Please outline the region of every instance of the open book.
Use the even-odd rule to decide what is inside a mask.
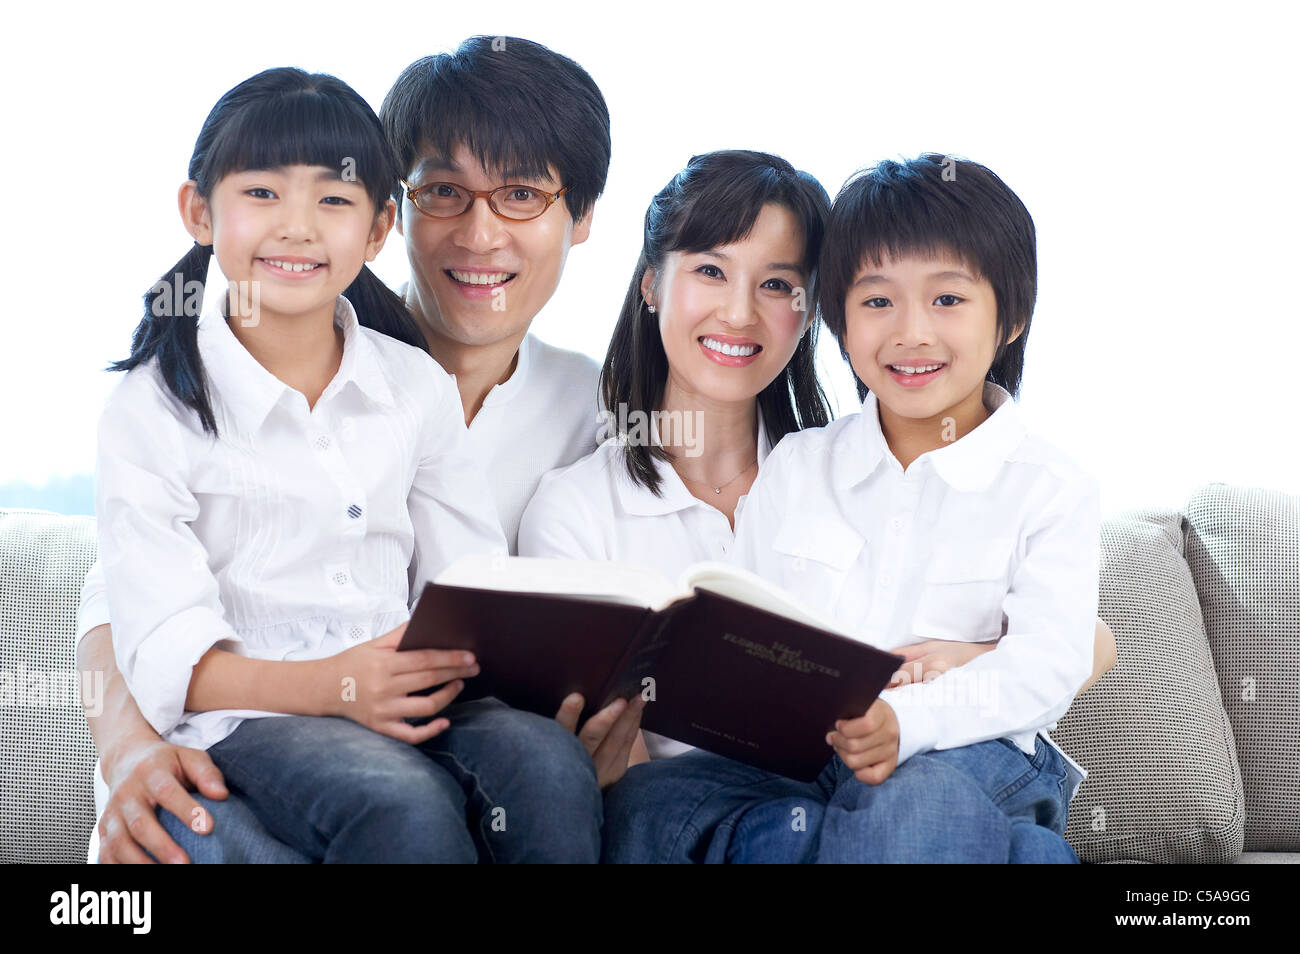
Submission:
[[[494,696],[515,707],[552,717],[569,692],[581,692],[587,701],[583,720],[616,698],[643,694],[648,701],[642,724],[645,729],[794,779],[813,780],[833,754],[824,739],[836,719],[862,716],[904,660],[846,636],[830,620],[755,575],[722,563],[693,564],[674,582],[641,566],[613,562],[482,556],[461,559],[424,588],[399,649],[467,649],[477,654],[481,669],[457,699]]]

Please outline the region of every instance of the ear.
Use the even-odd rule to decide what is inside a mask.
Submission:
[[[1023,322],[1018,323],[1012,333],[1004,344],[1004,347],[1008,346],[1017,340],[1023,333],[1025,329],[1025,323]]]
[[[210,205],[198,192],[197,183],[193,180],[189,180],[181,185],[178,195],[178,206],[184,226],[199,245],[211,245],[213,241],[213,234]]]
[[[366,248],[366,261],[371,262],[376,258],[383,246],[396,218],[397,210],[395,201],[390,198],[375,219]]]
[[[641,294],[643,298],[648,305],[654,305],[653,297],[654,285],[656,274],[653,269],[647,268],[643,274],[640,286]]]
[[[594,204],[582,218],[574,221],[570,241],[570,246],[580,244],[588,239],[594,214],[595,208]]]

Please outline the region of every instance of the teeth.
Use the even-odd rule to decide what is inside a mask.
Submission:
[[[297,272],[308,271],[316,269],[320,265],[317,263],[290,263],[277,260],[265,260],[268,264],[286,271]]]
[[[731,356],[749,356],[753,354],[758,350],[758,346],[754,345],[732,345],[724,344],[712,338],[704,337],[703,344],[710,349]]]
[[[478,285],[497,284],[507,281],[511,276],[509,272],[486,273],[463,272],[454,269],[449,271],[453,278],[459,282]]]
[[[913,374],[925,373],[937,370],[944,366],[941,364],[936,364],[932,365],[910,367],[890,365],[891,369],[901,373],[912,375]]]

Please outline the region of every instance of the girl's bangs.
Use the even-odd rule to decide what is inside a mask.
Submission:
[[[255,169],[271,169],[294,165],[322,166],[339,170],[342,177],[362,182],[378,209],[395,192],[400,178],[393,155],[376,121],[335,98],[312,89],[253,102],[229,120],[214,141],[205,166],[209,181],[199,185],[209,189],[225,175]]]

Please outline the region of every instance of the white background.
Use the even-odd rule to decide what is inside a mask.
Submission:
[[[95,422],[114,377],[101,371],[107,361],[125,356],[144,290],[189,248],[174,203],[201,120],[225,90],[263,68],[285,65],[336,73],[376,106],[405,64],[476,34],[528,36],[578,60],[599,83],[612,113],[613,163],[590,242],[573,250],[559,292],[533,325],[544,339],[602,358],[638,249],[647,200],[694,154],[722,147],[773,151],[817,176],[833,195],[848,174],[880,158],[934,151],[983,161],[1015,188],[1037,220],[1041,290],[1029,344],[1022,400],[1034,426],[1100,477],[1107,513],[1138,506],[1179,506],[1196,486],[1216,480],[1299,491],[1295,398],[1299,347],[1296,17],[1282,4],[989,4],[649,3],[633,5],[369,1],[363,4],[269,3],[34,5],[6,15],[0,73],[3,80],[3,351],[0,357],[0,483],[44,481],[93,469]],[[857,406],[849,376],[827,334],[821,367],[842,414]],[[394,285],[405,278],[405,256],[395,233],[377,268]]]

